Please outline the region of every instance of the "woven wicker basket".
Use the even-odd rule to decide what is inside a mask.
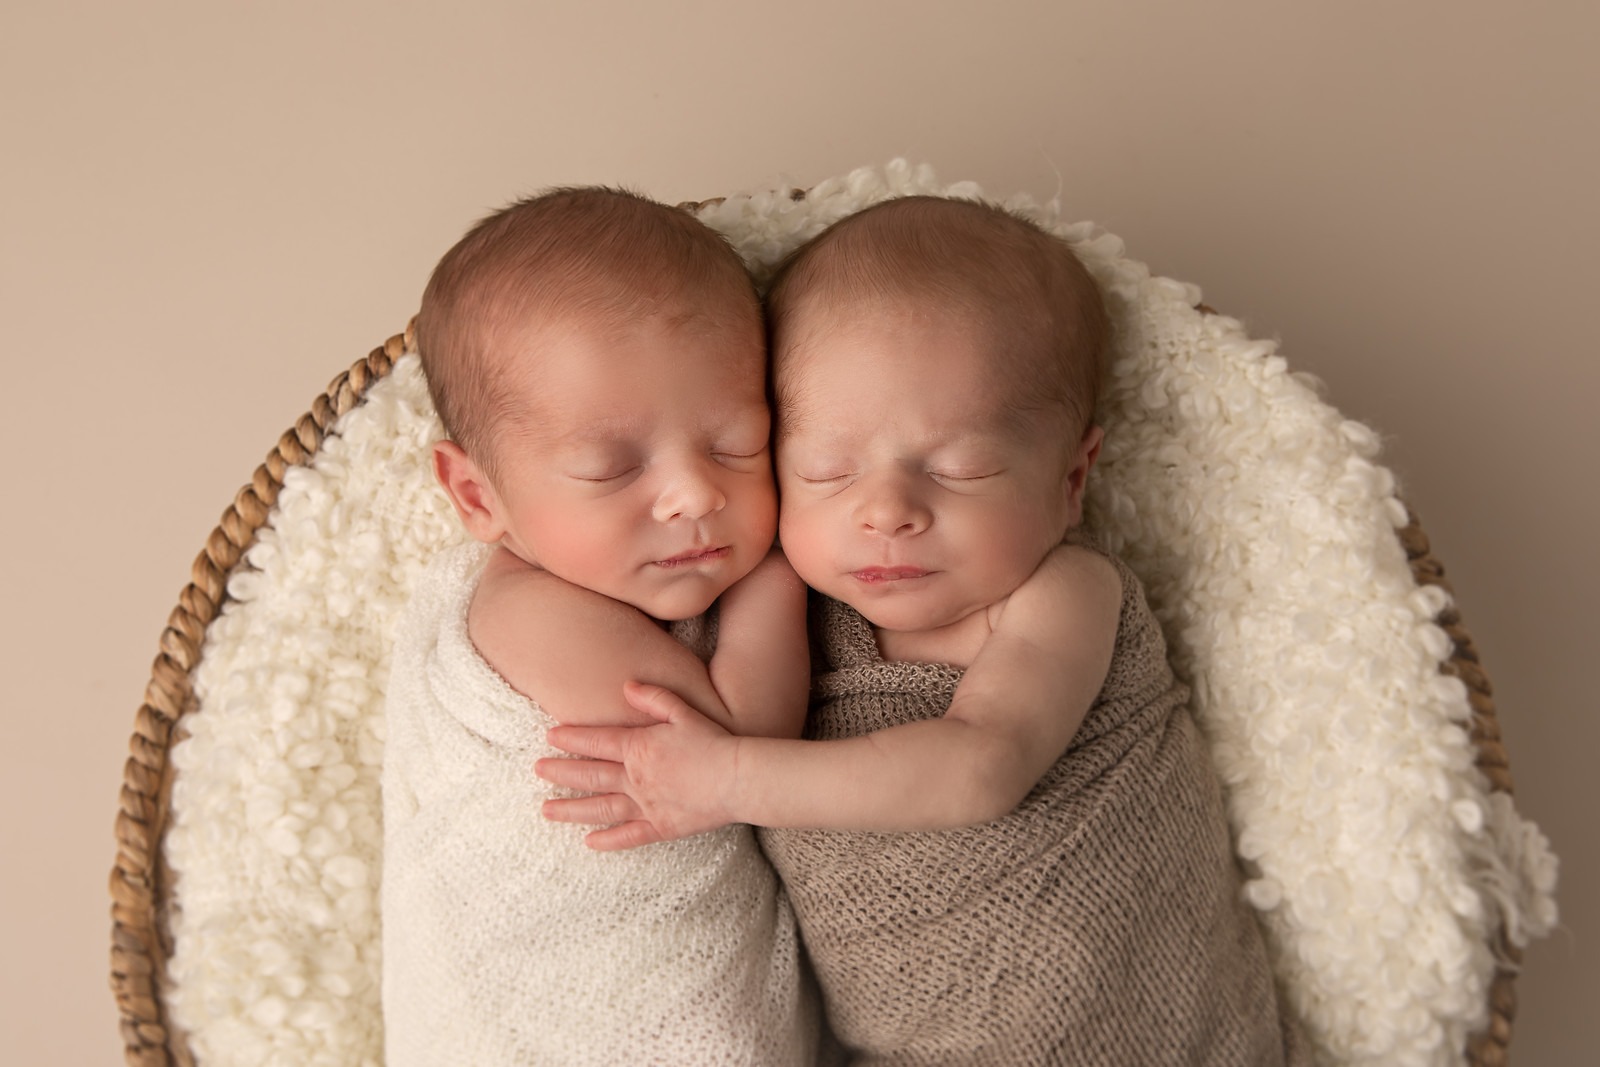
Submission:
[[[170,748],[182,735],[181,718],[194,707],[192,679],[209,626],[222,610],[228,578],[268,519],[289,468],[310,463],[333,423],[360,403],[368,391],[412,345],[409,327],[342,373],[282,437],[230,505],[193,564],[190,581],[169,618],[131,737],[116,825],[117,857],[110,879],[113,924],[110,982],[119,1006],[127,1063],[141,1067],[194,1064],[184,1035],[171,1021],[164,1000],[167,962],[173,949],[167,916],[172,900],[172,876],[162,856],[174,769],[169,759]],[[1450,607],[1436,620],[1454,642],[1447,670],[1466,684],[1473,713],[1470,728],[1478,765],[1496,791],[1512,792],[1509,764],[1497,724],[1490,683],[1458,613]],[[1474,1067],[1506,1065],[1516,1004],[1512,980],[1519,953],[1501,934],[1496,950],[1505,963],[1490,988],[1489,1024],[1467,1050]],[[1416,582],[1450,587],[1415,516],[1399,535]]]

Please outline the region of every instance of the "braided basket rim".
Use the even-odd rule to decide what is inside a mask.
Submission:
[[[206,631],[227,601],[227,580],[269,518],[289,468],[310,464],[336,420],[362,402],[371,386],[386,377],[397,360],[413,348],[415,320],[338,376],[281,438],[223,514],[191,566],[191,576],[163,630],[142,705],[136,713],[115,824],[116,858],[110,877],[112,927],[110,984],[118,1006],[126,1063],[133,1067],[191,1067],[195,1063],[184,1033],[170,1019],[163,996],[172,944],[168,920],[173,876],[164,861],[162,846],[168,824],[173,768],[168,757],[172,746],[182,736],[181,717],[194,707],[192,675],[199,662]],[[1472,715],[1468,726],[1478,765],[1494,792],[1514,792],[1489,680],[1477,649],[1452,602],[1435,620],[1453,641],[1450,660],[1440,668],[1466,684]],[[1516,1011],[1514,981],[1521,954],[1501,930],[1495,950],[1501,962],[1490,989],[1488,1026],[1471,1040],[1467,1052],[1471,1067],[1505,1067]],[[1415,513],[1408,508],[1408,525],[1396,531],[1416,582],[1453,590]]]
[[[226,582],[270,516],[289,469],[310,464],[334,422],[358,405],[412,345],[414,320],[404,332],[393,336],[336,378],[278,442],[230,504],[191,566],[191,577],[163,630],[142,705],[136,713],[115,826],[117,853],[110,879],[112,930],[110,983],[118,1005],[127,1063],[139,1067],[190,1067],[194,1062],[184,1034],[172,1023],[163,999],[172,944],[167,918],[172,878],[161,851],[168,823],[172,777],[170,749],[182,736],[181,717],[194,707],[192,673],[198,664],[207,629],[227,601]]]

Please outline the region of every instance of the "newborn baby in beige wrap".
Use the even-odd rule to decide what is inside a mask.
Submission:
[[[554,728],[550,743],[589,760],[542,759],[537,768],[546,779],[597,795],[546,803],[551,819],[610,824],[589,836],[594,848],[625,848],[744,821],[755,824],[791,895],[833,1030],[853,1062],[879,1064],[1270,1064],[1306,1062],[1305,1046],[1278,1002],[1256,919],[1242,901],[1218,785],[1136,577],[1078,532],[1083,489],[1102,442],[1092,415],[1108,328],[1098,289],[1066,244],[996,207],[961,201],[909,197],[870,208],[831,227],[784,265],[768,301],[776,393],[781,546],[797,572],[820,594],[811,617],[817,663],[807,741],[733,736],[661,686],[629,686],[628,700],[660,721],[645,728]]]

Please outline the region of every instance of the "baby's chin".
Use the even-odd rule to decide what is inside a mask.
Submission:
[[[958,610],[952,609],[939,610],[909,603],[886,603],[882,600],[865,598],[840,598],[859,613],[870,624],[879,630],[901,633],[924,633],[938,630],[961,621],[971,613],[971,609]]]
[[[671,588],[640,594],[637,598],[616,597],[661,622],[681,621],[703,614],[735,582],[702,582],[685,580]]]

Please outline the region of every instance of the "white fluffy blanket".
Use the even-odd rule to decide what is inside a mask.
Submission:
[[[1393,529],[1406,520],[1371,430],[1343,418],[1264,341],[1250,339],[1234,319],[1199,314],[1197,288],[1155,276],[1091,223],[1062,224],[1056,206],[1010,201],[1073,242],[1107,292],[1117,332],[1104,452],[1090,491],[1091,520],[1144,581],[1227,787],[1232,826],[1281,981],[1325,1064],[1457,1064],[1467,1033],[1485,1021],[1492,931],[1502,924],[1519,945],[1553,924],[1555,861],[1542,837],[1474,769],[1464,686],[1438,671],[1450,642],[1434,622],[1447,594],[1414,585]],[[424,447],[439,433],[414,356],[405,358],[336,429],[309,468],[290,471],[273,520],[229,586],[235,600],[212,626],[195,681],[200,703],[172,757],[178,769],[167,852],[177,876],[171,1009],[203,1064],[371,1065],[381,1061],[377,890],[383,703],[394,624],[425,560],[462,537],[428,472]],[[820,183],[800,202],[785,188],[732,197],[701,212],[761,271],[834,219],[890,195],[978,195],[972,184],[941,185],[929,170],[896,163]]]

